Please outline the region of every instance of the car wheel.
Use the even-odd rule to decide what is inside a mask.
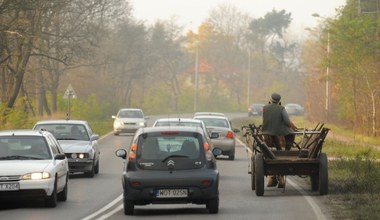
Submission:
[[[87,172],[85,172],[85,176],[90,177],[94,177],[95,173],[95,167],[94,162],[91,169],[91,171]]]
[[[65,201],[67,200],[68,190],[68,178],[69,174],[67,174],[66,178],[66,182],[64,188],[61,192],[58,193],[58,201]]]
[[[229,160],[234,160],[235,158],[235,149],[232,149],[234,150],[230,152],[229,156]]]
[[[52,208],[56,207],[57,203],[57,181],[55,178],[54,187],[52,194],[45,199],[45,207],[49,207]]]
[[[134,203],[133,201],[127,200],[124,198],[123,201],[124,205],[123,203],[124,207],[124,214],[127,215],[133,215],[134,211]]]
[[[117,136],[120,134],[115,132],[114,135]]]
[[[219,205],[219,200],[218,198],[216,199],[212,199],[208,200],[207,205],[206,203],[206,208],[210,211],[208,212],[214,214],[218,213]]]
[[[96,175],[97,174],[99,173],[99,162],[100,164],[99,160],[99,158],[96,164],[95,169],[94,171]]]

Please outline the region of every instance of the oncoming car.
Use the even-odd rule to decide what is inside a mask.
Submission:
[[[141,109],[133,108],[123,108],[118,111],[118,112],[116,116],[111,116],[114,120],[113,125],[113,129],[114,135],[118,135],[121,133],[134,133],[137,129],[148,126],[147,125],[147,120],[146,122],[147,117],[145,117],[143,112]]]
[[[24,130],[10,130],[8,131],[0,131],[0,201],[21,200],[42,200],[46,207],[55,207],[58,201],[67,201],[69,172],[67,159],[59,144],[51,133],[46,131]]]
[[[66,155],[68,159],[69,165],[69,169],[71,174],[78,173],[83,173],[89,177],[94,177],[94,175],[99,173],[100,159],[100,152],[97,140],[99,139],[99,135],[94,133],[92,129],[87,121],[79,120],[45,120],[43,121],[39,121],[34,125],[33,129],[37,130],[42,129],[47,130],[53,134],[60,144]]]
[[[219,173],[216,166],[215,156],[221,153],[221,149],[215,148],[211,151],[208,144],[205,139],[203,130],[198,127],[187,127],[177,126],[171,127],[166,126],[162,127],[151,127],[139,129],[135,134],[128,152],[124,149],[120,149],[116,151],[116,155],[124,159],[125,163],[122,179],[124,211],[125,215],[133,215],[135,206],[137,205],[158,204],[175,204],[182,203],[205,204],[210,213],[217,213],[219,206]]]

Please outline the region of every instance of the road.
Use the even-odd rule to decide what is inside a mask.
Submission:
[[[308,186],[303,185],[299,177],[288,177],[285,192],[277,188],[265,188],[265,193],[263,197],[257,197],[250,187],[250,176],[248,172],[248,161],[246,148],[242,142],[237,143],[235,160],[231,161],[226,158],[218,158],[218,168],[220,172],[220,206],[218,214],[209,214],[204,205],[183,204],[179,205],[152,205],[135,207],[135,215],[126,217],[122,210],[122,194],[121,177],[123,161],[114,154],[116,149],[128,146],[132,136],[128,135],[115,136],[110,133],[100,139],[101,153],[100,173],[93,178],[88,178],[81,175],[70,176],[68,201],[64,202],[59,202],[56,208],[45,208],[42,203],[0,203],[0,219],[36,219],[40,220],[47,219],[63,220],[72,219],[84,220],[101,219],[139,219],[143,218],[166,219],[192,219],[196,218],[207,219],[280,219],[284,220],[291,219],[316,219],[320,220],[331,219],[325,209],[318,201],[318,194],[310,190]],[[151,117],[148,123],[152,124],[155,118]],[[238,115],[231,115],[230,117],[238,117]],[[296,184],[301,182],[301,186]]]

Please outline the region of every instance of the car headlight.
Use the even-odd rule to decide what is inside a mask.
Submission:
[[[80,159],[89,158],[89,154],[87,153],[72,153],[71,156],[72,159],[76,159],[79,158]]]
[[[140,127],[141,126],[145,126],[145,123],[143,122],[139,122]]]
[[[51,174],[47,172],[40,172],[36,173],[30,173],[26,174],[21,177],[22,180],[36,180],[47,179],[51,178]]]

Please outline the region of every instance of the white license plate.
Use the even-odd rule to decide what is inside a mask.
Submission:
[[[159,190],[155,190],[155,194],[156,198],[183,198],[188,197],[188,189],[157,189]]]
[[[20,188],[19,183],[0,183],[0,191],[18,191]]]

